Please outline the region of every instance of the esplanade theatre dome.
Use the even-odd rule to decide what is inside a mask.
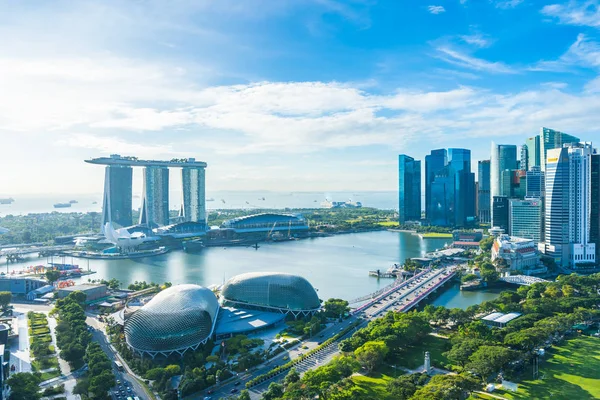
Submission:
[[[221,292],[222,304],[242,308],[246,307],[270,310],[297,315],[315,313],[320,307],[320,301],[314,287],[303,277],[289,274],[272,272],[255,272],[237,275],[228,280]]]
[[[168,288],[160,292],[145,305],[134,313],[126,320],[124,328],[126,341],[131,348],[140,354],[147,354],[154,357],[158,354],[167,356],[173,353],[183,354],[187,349],[195,349],[201,344],[206,343],[213,333],[219,309],[217,298],[211,290],[197,285],[189,284],[183,284]]]

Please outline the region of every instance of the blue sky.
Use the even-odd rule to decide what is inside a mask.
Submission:
[[[397,155],[402,152],[421,159],[434,147],[464,147],[472,149],[474,160],[489,158],[490,141],[519,144],[545,126],[575,134],[587,140],[600,140],[600,10],[598,0],[581,1],[487,0],[442,0],[430,2],[399,0],[244,0],[34,1],[0,0],[0,139],[1,155],[0,195],[43,193],[96,193],[102,190],[103,169],[83,163],[81,159],[115,153],[152,158],[195,157],[209,162],[207,190],[361,191],[397,189]]]

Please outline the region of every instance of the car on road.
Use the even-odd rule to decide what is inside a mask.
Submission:
[[[241,381],[238,381],[234,383],[234,386],[239,386],[241,383]]]
[[[230,393],[234,394],[232,393],[237,393],[238,389],[234,388],[230,390]]]

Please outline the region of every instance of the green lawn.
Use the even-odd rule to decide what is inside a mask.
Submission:
[[[388,382],[393,378],[383,374],[373,374],[373,376],[366,376],[358,375],[352,377],[353,382],[359,387],[364,395],[360,397],[368,398],[389,399],[386,387]]]
[[[498,392],[497,394],[510,399],[548,399],[557,400],[561,399],[578,400],[596,399],[600,398],[600,339],[591,337],[580,337],[569,341],[564,345],[555,347],[545,356],[545,361],[541,361],[539,370],[541,379],[535,380],[527,380],[519,383],[519,388],[516,393],[508,392]]]
[[[387,227],[397,227],[399,226],[398,222],[392,221],[382,221],[377,223],[379,225]]]
[[[53,378],[60,376],[60,372],[58,369],[53,371],[42,373],[40,374],[42,382],[50,379]]]
[[[417,345],[409,348],[399,353],[394,361],[397,365],[411,369],[418,368],[424,364],[424,355],[426,351],[430,351],[431,363],[432,366],[439,367],[448,363],[448,359],[441,354],[450,349],[451,345],[448,339],[441,338],[436,336],[428,335]]]
[[[37,371],[46,369],[51,368],[59,368],[59,365],[58,360],[55,355],[50,356],[40,359],[36,359],[32,361],[32,367]]]
[[[446,238],[451,238],[453,237],[451,233],[440,233],[429,232],[425,233],[422,233],[423,238],[429,238],[434,239],[441,238],[445,239]]]

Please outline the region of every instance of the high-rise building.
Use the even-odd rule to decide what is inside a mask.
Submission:
[[[562,148],[547,150],[546,167],[546,197],[545,220],[545,237],[543,247],[546,254],[552,256],[558,265],[576,267],[581,264],[595,263],[595,244],[591,243],[590,236],[592,178],[592,147],[588,142],[578,144],[570,144]]]
[[[164,226],[169,224],[169,171],[167,167],[157,166],[152,165],[144,167],[143,174],[143,185],[142,202],[140,212],[139,224],[144,224],[148,226],[153,226],[156,224]]]
[[[447,163],[447,154],[446,149],[437,149],[431,151],[430,155],[425,156],[425,211],[426,219],[430,221],[433,220],[433,208],[435,205],[432,199],[431,187],[437,173],[445,167]]]
[[[510,196],[510,194],[505,194],[503,188],[509,187],[512,183],[512,178],[511,174],[503,175],[503,171],[510,170],[508,171],[517,170],[517,147],[513,145],[496,144],[493,141],[491,145],[490,188],[491,196]],[[494,220],[493,212],[492,215],[492,226],[499,226]],[[506,184],[503,183],[503,178],[509,178]]]
[[[454,179],[451,173],[448,165],[443,168],[435,173],[434,181],[431,184],[430,215],[428,220],[431,225],[440,226],[450,226],[451,222],[450,217],[453,212],[454,190]]]
[[[528,163],[528,168],[531,168],[533,166],[537,166],[541,167],[540,146],[540,135],[535,136],[527,139],[525,145],[527,147]]]
[[[520,158],[519,169],[526,171],[529,169],[529,153],[527,144],[523,144],[521,148],[521,154]]]
[[[102,212],[102,228],[107,223],[111,223],[116,227],[127,227],[132,225],[132,168],[128,166],[116,165],[107,165],[105,168],[105,177],[103,201]]]
[[[493,196],[492,201],[492,215],[493,227],[497,227],[503,229],[505,233],[509,232],[510,228],[509,223],[509,201],[508,197],[504,196]]]
[[[399,223],[402,224],[407,221],[417,221],[421,219],[421,162],[401,153],[399,156]]]
[[[591,201],[590,224],[590,241],[595,244],[596,254],[596,261],[600,260],[600,154],[594,153],[591,157]]]
[[[206,223],[205,189],[205,169],[202,167],[197,167],[193,168],[182,168],[182,202],[183,221],[188,221],[202,223]]]
[[[540,146],[540,155],[542,171],[545,171],[546,167],[547,154],[549,150],[554,149],[558,149],[562,148],[564,144],[577,143],[581,140],[579,138],[571,135],[548,128],[542,127],[540,130],[539,140]]]
[[[543,198],[545,195],[545,187],[544,172],[542,172],[540,166],[532,166],[526,173],[526,197]]]
[[[476,217],[475,206],[475,174],[471,172],[471,151],[467,149],[455,148],[450,148],[448,151],[448,163],[449,169],[454,178],[454,185],[453,190],[454,192],[451,219],[451,224],[457,227],[463,227],[473,223]]]
[[[478,213],[479,223],[491,223],[491,210],[490,187],[490,160],[483,160],[478,162]]]
[[[543,240],[542,233],[542,201],[538,198],[535,199],[531,198],[526,200],[514,199],[509,199],[509,228],[510,236],[531,239],[537,244]]]

